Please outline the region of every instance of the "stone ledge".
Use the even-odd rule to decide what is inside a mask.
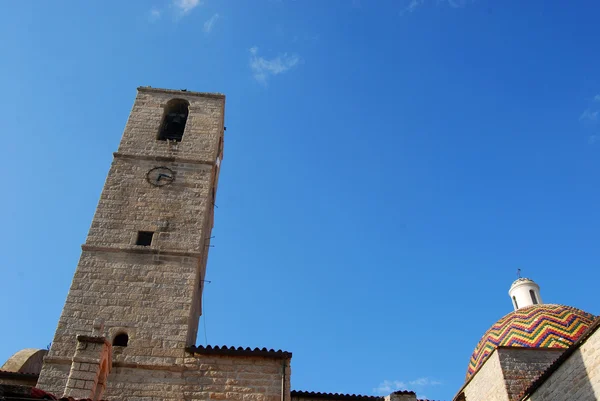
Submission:
[[[101,336],[78,335],[77,335],[77,341],[82,342],[93,343],[104,344],[108,346],[110,345],[110,343],[105,337]]]
[[[126,153],[118,152],[114,152],[113,155],[116,158],[128,159],[133,160],[148,160],[162,162],[175,162],[179,163],[200,164],[213,166],[216,165],[216,160],[194,159],[185,158],[174,156],[143,155],[130,154]]]
[[[112,361],[112,368],[128,368],[146,370],[157,370],[181,372],[193,370],[183,364],[159,364],[161,365],[153,364],[147,364],[134,362]],[[46,363],[67,365],[71,365],[73,361],[79,362],[73,358],[53,357],[48,357],[43,361]],[[13,372],[8,372],[0,371],[0,375],[4,373],[8,374],[23,375],[21,377],[38,377],[38,375],[32,374],[25,374]],[[82,361],[87,363],[90,361]]]
[[[71,365],[72,361],[72,357],[52,356],[47,356],[45,357],[44,358],[44,364],[56,364],[67,365]]]
[[[141,254],[149,254],[171,256],[176,256],[200,258],[203,254],[200,252],[172,250],[159,249],[150,247],[134,246],[100,246],[87,244],[83,244],[81,247],[83,251],[91,251],[112,252],[114,253],[119,252],[123,252]]]
[[[127,368],[145,370],[159,370],[166,371],[181,372],[193,370],[183,364],[163,365],[146,364],[134,362],[121,362],[113,361],[112,368]]]

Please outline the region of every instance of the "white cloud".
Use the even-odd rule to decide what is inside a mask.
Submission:
[[[599,102],[600,102],[600,94],[598,94],[594,96],[594,101]]]
[[[148,17],[151,22],[153,22],[159,19],[160,19],[162,13],[160,12],[162,11],[156,8],[152,8],[149,13],[149,17]]]
[[[593,111],[590,109],[586,109],[579,118],[580,121],[597,121],[600,111]]]
[[[435,5],[445,4],[453,8],[464,8],[470,3],[474,2],[476,0],[436,0]],[[408,4],[400,14],[409,13],[413,12],[426,3],[426,0],[411,0]],[[433,0],[430,1],[433,3]]]
[[[431,386],[439,385],[443,384],[439,381],[431,379],[427,377],[423,377],[409,382],[410,385],[419,386]]]
[[[466,6],[467,4],[467,0],[447,0],[447,2],[451,7],[456,8],[462,8]]]
[[[386,395],[390,394],[395,391],[406,390],[414,390],[414,388],[408,388],[411,387],[415,387],[423,389],[425,387],[441,385],[443,382],[426,377],[422,377],[407,382],[396,380],[385,380],[382,382],[375,388],[373,389],[373,393]],[[421,398],[427,398],[419,393]]]
[[[588,143],[591,144],[595,144],[598,140],[598,135],[590,135],[588,138]]]
[[[271,59],[267,59],[258,55],[258,47],[254,46],[249,49],[250,55],[250,65],[254,78],[261,83],[266,83],[269,76],[279,75],[289,70],[297,65],[300,61],[299,55],[293,54],[289,55],[286,53],[281,54]]]
[[[413,12],[420,6],[424,4],[424,0],[411,0],[407,7],[406,6],[405,11],[409,12]]]
[[[219,17],[219,15],[220,14],[216,13],[209,19],[204,23],[204,25],[203,29],[205,33],[210,33]]]
[[[384,394],[386,395],[399,390],[407,390],[406,383],[401,381],[395,380],[385,380],[380,383],[378,387],[374,388],[373,391],[378,394]]]
[[[201,4],[200,0],[173,0],[173,4],[183,15],[187,14],[193,10],[195,8]]]

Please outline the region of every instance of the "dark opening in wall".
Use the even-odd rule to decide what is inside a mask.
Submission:
[[[535,293],[533,290],[531,290],[529,291],[533,304],[535,305],[539,304],[538,303]]]
[[[189,112],[189,104],[186,100],[180,99],[173,99],[166,104],[163,120],[158,137],[159,140],[173,140],[178,142],[182,140]]]
[[[128,335],[125,333],[121,333],[116,336],[115,337],[113,341],[113,346],[121,346],[126,347],[128,344]]]
[[[154,232],[144,231],[139,231],[137,237],[136,241],[136,245],[146,246],[150,246],[152,242]]]

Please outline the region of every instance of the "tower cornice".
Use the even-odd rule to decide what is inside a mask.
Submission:
[[[220,93],[210,92],[203,92],[189,91],[185,89],[181,90],[168,89],[156,88],[140,86],[136,89],[140,92],[150,92],[159,93],[172,94],[186,96],[194,96],[207,97],[221,99],[225,99],[225,95]]]

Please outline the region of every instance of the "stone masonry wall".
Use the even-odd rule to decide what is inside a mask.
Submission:
[[[516,347],[500,347],[495,351],[498,353],[503,374],[508,394],[510,400],[516,400],[521,393],[529,386],[531,382],[552,364],[565,350],[560,348],[538,348]]]
[[[90,228],[86,244],[103,247],[132,248],[145,249],[135,245],[138,231],[149,231],[156,232],[152,241],[152,248],[173,251],[195,252],[202,253],[206,248],[203,242],[204,230],[204,223],[212,213],[213,206],[210,194],[214,166],[201,164],[129,159],[124,157],[116,157],[113,162],[98,204],[97,210]],[[175,180],[173,184],[160,187],[151,186],[146,180],[146,175],[149,170],[160,166],[168,167],[175,172]]]
[[[532,401],[555,401],[559,400],[580,401],[600,400],[600,330],[596,330],[568,359],[563,362],[560,366],[527,400]]]
[[[463,391],[467,401],[509,401],[508,395],[502,373],[500,361],[498,354],[495,350],[487,360],[474,375],[466,386]]]
[[[259,357],[241,357],[212,355],[210,356],[196,356],[192,358],[186,358],[186,363],[184,394],[185,398],[191,400],[220,400],[243,401],[282,401],[282,390],[284,394],[283,401],[290,401],[290,378],[291,374],[290,359],[279,359]]]
[[[62,312],[51,348],[43,366],[38,384],[40,388],[59,394],[63,391],[76,347],[76,335],[90,335],[95,318],[103,319],[105,327],[103,334],[110,341],[123,331],[130,337],[128,347],[114,347],[114,360],[117,365],[164,370],[181,368],[185,355],[184,347],[193,344],[201,310],[200,302],[213,218],[213,199],[218,179],[223,134],[224,96],[189,92],[140,88],[110,170]],[[172,99],[185,99],[191,105],[182,141],[177,143],[157,139],[166,103]],[[162,166],[174,170],[175,181],[168,185],[156,187],[147,182],[146,175],[151,168]],[[150,246],[135,245],[139,230],[155,232]]]
[[[116,400],[139,401],[222,400],[245,401],[281,401],[282,383],[282,375],[285,366],[284,393],[284,401],[290,401],[290,360],[259,357],[217,356],[192,356],[188,354],[184,364],[170,370],[161,370],[122,366],[116,363],[108,378],[108,385],[102,398]]]
[[[197,286],[196,277],[198,262],[195,258],[180,256],[84,251],[57,328],[50,355],[46,359],[38,387],[59,394],[64,388],[66,377],[77,342],[76,334],[90,334],[94,319],[101,318],[105,323],[107,337],[111,339],[124,330],[129,336],[128,347],[114,347],[113,361],[118,362],[146,365],[171,365],[183,363],[189,323],[188,318],[192,305],[193,294]],[[65,366],[50,367],[57,364]]]

